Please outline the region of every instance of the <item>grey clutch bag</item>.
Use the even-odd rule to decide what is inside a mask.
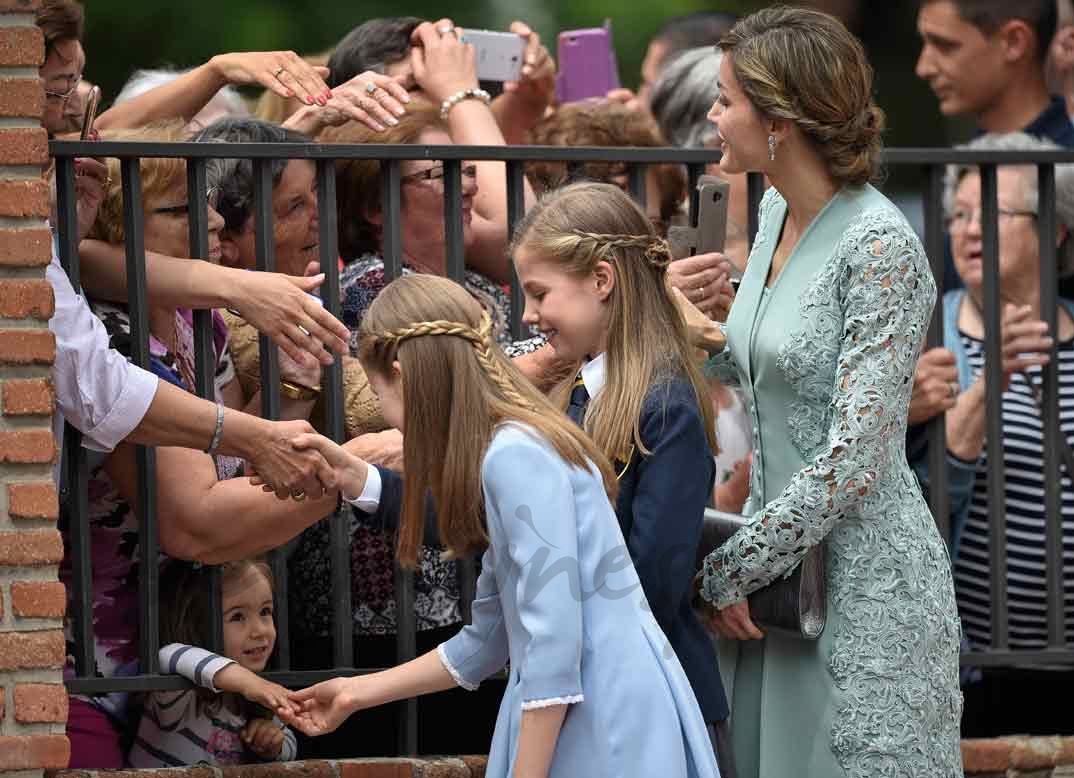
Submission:
[[[776,631],[804,639],[815,640],[822,634],[826,620],[826,593],[825,544],[822,543],[810,549],[798,565],[789,573],[750,595],[748,601],[752,620],[766,631]],[[697,559],[698,569],[702,569],[703,560],[709,553],[723,544],[736,532],[751,521],[750,517],[706,509]]]

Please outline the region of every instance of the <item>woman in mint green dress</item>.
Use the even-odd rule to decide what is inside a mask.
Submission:
[[[773,185],[761,203],[759,230],[727,328],[727,349],[708,364],[715,376],[743,386],[754,427],[751,496],[745,510],[754,520],[705,560],[703,594],[714,608],[713,626],[721,637],[721,667],[731,703],[732,740],[740,778],[903,776],[917,778],[960,778],[958,655],[959,630],[948,554],[905,458],[904,435],[913,374],[936,294],[926,255],[903,215],[868,182],[876,175],[884,116],[871,100],[872,73],[859,42],[833,17],[804,9],[773,8],[748,16],[722,42],[721,95],[711,114],[721,141],[724,171],[763,171]],[[751,621],[746,596],[792,570],[808,550],[823,540],[827,543],[828,621],[819,641],[761,633]]]

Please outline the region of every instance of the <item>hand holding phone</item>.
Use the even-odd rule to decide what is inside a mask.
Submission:
[[[559,73],[557,77],[557,99],[559,103],[574,102],[594,97],[602,98],[620,86],[617,63],[613,46],[610,21],[606,21],[604,27],[565,31],[560,33],[558,40]]]
[[[101,96],[101,88],[95,85],[91,88],[86,98],[86,102],[83,117],[80,135],[80,140],[96,140],[94,125]]]
[[[464,29],[460,37],[461,42],[474,45],[476,58],[476,72],[479,80],[504,82],[520,80],[527,40],[520,35],[510,32]]]

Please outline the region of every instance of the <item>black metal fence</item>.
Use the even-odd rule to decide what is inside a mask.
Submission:
[[[322,291],[326,309],[340,315],[335,161],[343,159],[378,159],[382,165],[383,258],[389,279],[401,274],[400,162],[410,159],[440,160],[444,166],[444,208],[448,276],[461,281],[465,269],[461,176],[463,161],[488,160],[505,162],[509,234],[524,212],[523,163],[533,160],[561,161],[574,168],[589,162],[614,162],[627,165],[630,193],[644,203],[646,165],[670,163],[685,165],[691,186],[719,153],[708,150],[378,145],[53,142],[50,147],[57,166],[59,256],[76,289],[80,288],[74,201],[74,157],[114,157],[121,160],[129,306],[135,364],[149,367],[147,305],[139,157],[185,158],[187,167],[190,244],[194,257],[208,257],[206,159],[245,158],[253,160],[257,268],[275,270],[271,200],[273,159],[305,159],[315,162],[320,219],[320,260],[327,279]],[[1036,165],[1039,172],[1042,312],[1054,333],[1057,320],[1054,164],[1074,162],[1074,152],[976,152],[945,150],[894,149],[886,152],[887,165],[923,168],[924,243],[940,288],[943,284],[945,228],[942,204],[944,166],[951,163],[981,164],[987,388],[988,441],[1001,440],[1001,366],[996,166],[1015,163]],[[139,501],[133,508],[140,522],[139,676],[93,678],[92,572],[87,504],[87,465],[77,429],[66,427],[62,491],[71,549],[73,604],[69,617],[75,644],[75,677],[66,683],[72,693],[91,694],[185,688],[186,680],[158,672],[158,536],[153,448],[138,447]],[[1003,459],[988,457],[993,639],[991,650],[964,655],[964,661],[977,665],[1074,664],[1074,653],[1065,646],[1057,367],[1054,359],[1044,370],[1043,387],[1046,533],[1049,642],[1043,651],[1016,651],[1009,649]],[[333,667],[311,672],[291,670],[286,562],[279,552],[274,553],[278,647],[274,667],[265,677],[291,687],[303,686],[334,676],[372,672],[382,668],[355,666],[362,649],[353,639],[347,517],[337,513],[330,517],[333,619]],[[930,421],[931,506],[945,538],[948,533],[948,504],[943,417]],[[413,577],[409,572],[396,571],[397,661],[409,660],[417,651]],[[209,312],[195,312],[198,394],[212,398],[214,357]],[[260,356],[263,415],[272,420],[279,414],[279,374],[275,347],[262,335]],[[325,434],[338,441],[344,440],[341,363],[339,359],[323,375],[327,412]],[[413,701],[402,705],[398,748],[403,754],[417,751],[417,707]],[[749,236],[752,243],[763,184],[759,176],[750,176]],[[514,278],[511,291],[513,336],[523,337],[521,289]],[[461,597],[467,608],[474,591],[474,563],[461,564]],[[219,590],[212,588],[214,649],[222,646]],[[927,345],[942,345],[942,307],[938,301]]]

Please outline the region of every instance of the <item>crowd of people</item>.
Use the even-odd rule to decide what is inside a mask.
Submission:
[[[118,141],[711,148],[720,156],[707,170],[731,185],[724,251],[673,257],[668,229],[688,223],[687,171],[669,163],[646,169],[644,207],[631,200],[626,165],[527,163],[523,217],[510,235],[504,163],[481,160],[461,164],[463,275],[449,281],[444,163],[423,157],[400,162],[398,212],[381,202],[383,166],[371,159],[335,163],[339,261],[323,266],[316,166],[306,159],[271,160],[272,245],[279,273],[257,271],[256,169],[250,159],[213,158],[206,164],[208,256],[192,260],[186,166],[182,159],[140,159],[150,369],[134,367],[125,254],[124,191],[118,159],[75,160],[81,290],[75,291],[53,251],[56,423],[76,426],[87,451],[94,665],[84,672],[104,678],[139,674],[139,444],[153,445],[160,549],[160,669],[191,681],[182,691],[72,696],[67,729],[74,768],[242,763],[395,753],[397,715],[386,703],[441,691],[419,703],[419,752],[489,752],[489,776],[705,776],[962,775],[959,737],[1062,730],[1032,699],[1040,690],[1074,689],[1074,673],[1061,667],[976,670],[959,676],[959,652],[991,646],[988,450],[1005,461],[1010,646],[1035,650],[1047,645],[1042,370],[1056,363],[1061,439],[1074,443],[1074,304],[1065,281],[1054,329],[1041,305],[1036,168],[1005,166],[998,173],[1004,438],[995,444],[986,434],[981,176],[974,166],[951,167],[944,199],[947,269],[940,283],[904,215],[876,189],[886,115],[874,102],[872,69],[860,43],[834,16],[775,6],[743,18],[711,11],[670,20],[648,45],[639,88],[557,105],[555,59],[535,31],[515,21],[525,54],[519,81],[482,89],[473,50],[450,19],[374,18],[354,27],[331,51],[303,58],[290,51],[223,53],[185,72],[139,70],[96,122],[92,137]],[[1069,0],[925,0],[916,13],[922,48],[915,72],[933,88],[943,114],[971,116],[981,130],[968,149],[1030,151],[1074,146],[1074,7]],[[389,670],[290,691],[262,677],[276,649],[274,577],[266,553],[286,549],[291,667],[310,671],[334,665],[330,516],[341,510],[347,526],[355,665]],[[83,49],[83,8],[74,0],[44,0],[36,16],[44,37],[45,127],[55,139],[80,131],[93,55]],[[828,621],[817,641],[775,630],[752,619],[748,597],[782,579],[822,544]],[[951,537],[942,538],[925,499],[936,480],[925,453],[928,422],[940,415],[946,428]],[[1057,275],[1074,273],[1074,167],[1055,167]],[[418,658],[395,668],[397,568],[412,569]],[[193,310],[212,312],[213,398],[198,398]],[[741,530],[696,563],[706,507],[750,517]],[[344,443],[328,440],[322,368],[342,363]],[[1064,546],[1074,548],[1074,473],[1060,472]],[[758,231],[750,248],[747,173],[765,175]],[[263,387],[261,333],[279,350],[279,387]],[[922,349],[935,300],[943,295],[943,347]],[[327,271],[339,274],[339,321],[317,299]],[[476,598],[464,603],[458,564],[479,557]],[[388,229],[398,230],[401,276],[393,280],[386,261]],[[1074,563],[1063,570],[1065,613],[1074,632]],[[260,418],[263,391],[279,392],[278,420]],[[212,624],[208,587],[219,586],[223,625]],[[525,310],[512,312],[511,281],[520,284]],[[61,578],[72,583],[70,527]],[[529,337],[513,339],[511,318],[520,315]],[[264,88],[253,105],[235,87]],[[222,655],[208,650],[222,626]],[[480,682],[506,669],[506,684]]]

